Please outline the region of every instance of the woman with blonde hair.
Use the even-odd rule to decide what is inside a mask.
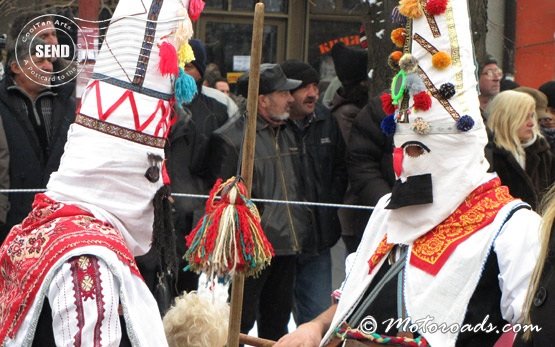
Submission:
[[[546,195],[542,204],[541,245],[539,257],[531,278],[528,292],[523,309],[524,315],[524,326],[521,327],[520,333],[515,340],[514,347],[549,347],[553,346],[555,339],[555,321],[552,314],[555,310],[555,298],[552,293],[555,293],[555,257],[554,253],[555,249],[555,234],[553,231],[555,216],[555,186],[553,186]]]
[[[493,133],[493,170],[497,172],[503,184],[509,187],[511,195],[529,203],[535,211],[539,202],[555,178],[555,162],[548,143],[541,134],[536,120],[534,99],[528,94],[511,90],[500,92],[489,104],[487,126]]]

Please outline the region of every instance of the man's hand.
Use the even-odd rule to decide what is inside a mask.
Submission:
[[[327,310],[311,321],[301,325],[293,332],[282,337],[273,347],[318,347],[325,333],[328,329],[331,323],[337,307],[338,305],[334,304],[327,309]]]
[[[321,325],[313,321],[300,325],[296,330],[291,333],[284,336],[273,346],[275,347],[318,347],[322,338],[322,329]]]

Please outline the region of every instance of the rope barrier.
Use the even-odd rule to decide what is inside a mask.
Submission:
[[[277,200],[269,199],[262,199],[252,198],[252,202],[264,203],[287,204],[292,205],[313,206],[320,207],[341,208],[354,209],[373,210],[374,206],[357,205],[347,204],[323,203],[318,202],[296,201]],[[34,193],[45,192],[47,189],[0,189],[0,193]],[[176,193],[172,193],[172,196],[181,198],[185,198],[206,199],[210,196],[206,195],[198,194]]]

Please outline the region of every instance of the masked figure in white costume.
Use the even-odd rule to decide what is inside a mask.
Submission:
[[[14,227],[0,249],[0,346],[167,346],[166,340],[157,304],[138,271],[133,257],[147,253],[152,243],[168,255],[166,264],[171,267],[171,242],[171,229],[167,214],[169,208],[167,183],[164,162],[164,148],[173,117],[173,106],[190,100],[196,89],[193,79],[189,80],[179,66],[194,59],[188,41],[192,35],[190,0],[121,0],[116,9],[97,59],[93,76],[84,92],[75,122],[71,127],[59,170],[52,174],[45,193],[36,195],[32,211],[22,223]]]
[[[316,346],[357,345],[358,341],[371,346],[389,345],[404,346],[493,346],[506,324],[516,324],[522,321],[522,308],[531,272],[539,251],[538,230],[540,218],[528,205],[511,196],[495,174],[487,172],[489,166],[484,156],[484,147],[487,142],[486,131],[480,114],[467,4],[464,0],[438,1],[403,1],[399,3],[397,19],[404,19],[404,25],[392,33],[391,38],[404,51],[392,55],[392,65],[398,72],[392,83],[391,95],[382,95],[384,110],[389,115],[382,124],[383,131],[394,135],[394,169],[397,181],[391,193],[381,199],[372,214],[358,250],[347,258],[346,278],[340,289],[334,293],[338,302],[321,315],[280,340],[276,346]]]

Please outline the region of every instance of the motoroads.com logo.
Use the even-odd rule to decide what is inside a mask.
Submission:
[[[64,16],[55,14],[46,14],[34,18],[27,23],[20,32],[16,40],[15,49],[15,58],[19,68],[25,72],[26,76],[36,83],[44,86],[61,85],[69,82],[76,78],[85,67],[86,61],[78,62],[78,51],[87,48],[76,42],[72,33],[79,35],[84,35],[81,29],[74,20]],[[52,71],[45,69],[39,62],[44,61],[44,58],[52,62]],[[19,45],[24,45],[29,50],[22,55]],[[87,42],[85,38],[76,41]],[[81,56],[87,57],[88,53]]]

